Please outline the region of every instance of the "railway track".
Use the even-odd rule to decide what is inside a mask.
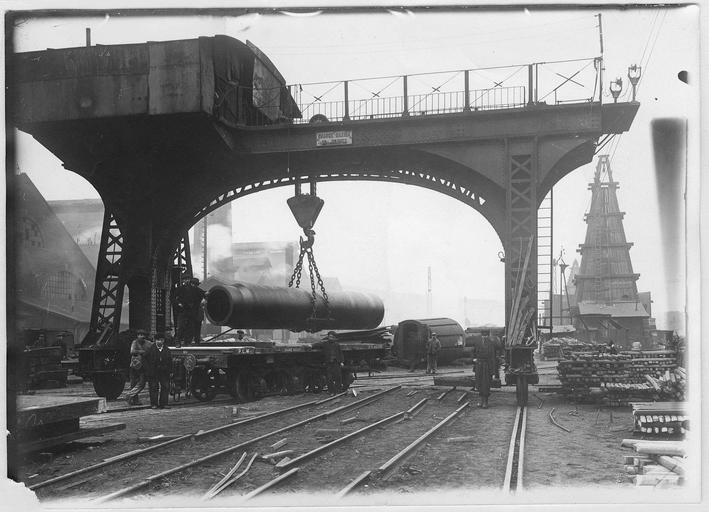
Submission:
[[[124,453],[90,466],[31,485],[28,489],[39,491],[40,497],[45,496],[56,498],[81,493],[83,485],[88,484],[92,488],[111,489],[136,477],[142,482],[155,480],[154,468],[169,465],[164,462],[166,452],[170,452],[171,457],[175,458],[175,449],[178,451],[176,458],[184,460],[177,469],[173,466],[159,473],[173,474],[227,454],[271,436],[325,419],[332,415],[339,414],[374,403],[401,387],[395,386],[344,405],[322,411],[318,410],[343,397],[344,393],[324,400],[312,401],[257,416],[247,418],[205,431],[200,431],[145,448]],[[258,435],[261,425],[267,421],[270,426],[283,425],[264,435]],[[233,438],[247,437],[252,433],[252,440],[233,444]],[[85,477],[91,475],[89,480],[75,482],[80,477]],[[211,455],[197,458],[197,453],[207,453]],[[231,444],[228,448],[224,449],[224,444]],[[315,415],[311,409],[315,409]]]
[[[484,412],[470,407],[470,394],[450,390],[444,393],[434,390],[408,392],[397,386],[357,399],[341,396],[300,404],[196,433],[115,457],[111,460],[35,484],[30,489],[39,489],[40,498],[83,497],[93,503],[102,503],[125,497],[144,499],[167,497],[179,493],[197,494],[206,499],[227,497],[238,502],[251,500],[272,493],[322,492],[338,498],[396,488],[412,476],[420,473],[427,479],[437,470],[427,467],[426,461],[444,452],[472,472],[471,460],[491,459],[486,453],[485,433],[493,419]],[[503,488],[509,492],[522,489],[523,480],[526,409],[517,407],[516,412],[508,445]],[[446,436],[474,433],[472,444],[447,445]],[[435,464],[444,468],[455,465],[449,462]],[[462,416],[467,420],[455,423]]]
[[[515,420],[509,446],[506,470],[503,488],[504,492],[515,492],[523,488],[524,456],[526,430],[527,406],[517,406]]]

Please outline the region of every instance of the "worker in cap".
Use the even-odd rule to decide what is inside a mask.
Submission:
[[[437,365],[438,355],[441,348],[441,344],[435,332],[431,332],[428,338],[426,343],[427,363],[427,367],[426,374],[435,374],[437,370]]]
[[[337,340],[336,332],[330,330],[324,338],[323,349],[323,353],[325,361],[328,390],[331,395],[339,394],[342,390],[342,370],[344,363],[344,358],[342,350]]]
[[[129,368],[130,388],[124,397],[129,405],[140,405],[139,394],[145,387],[147,380],[147,373],[145,357],[145,353],[152,343],[146,337],[147,331],[139,328],[136,332],[136,338],[131,342],[130,353],[131,359]]]
[[[473,351],[475,367],[475,375],[476,387],[480,397],[480,401],[477,406],[483,408],[488,408],[488,402],[493,376],[497,375],[498,354],[501,350],[501,346],[497,338],[490,337],[488,332],[474,340],[473,345]]]
[[[204,316],[202,302],[206,295],[204,291],[198,287],[199,281],[197,278],[188,278],[185,283],[178,287],[175,292],[174,301],[175,309],[176,339],[176,343],[178,347],[184,344],[190,344],[194,342],[199,342],[201,338],[201,326]]]

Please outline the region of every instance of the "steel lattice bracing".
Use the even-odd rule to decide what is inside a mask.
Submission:
[[[536,173],[536,157],[537,147],[536,140],[528,144],[530,153],[510,153],[509,160],[506,218],[508,227],[505,247],[506,301],[506,322],[509,337],[513,329],[518,329],[523,335],[528,328],[534,329],[537,321],[537,274],[536,270],[537,250],[537,206],[535,177]],[[509,325],[514,319],[518,319],[517,326]]]
[[[173,256],[172,264],[163,272],[159,271],[157,265],[153,267],[153,313],[154,324],[152,328],[154,332],[168,332],[172,326],[170,314],[172,309],[172,301],[175,290],[185,278],[193,277],[188,233],[186,231],[181,237]]]
[[[591,206],[586,216],[587,228],[585,242],[578,247],[582,257],[580,271],[576,276],[577,288],[577,303],[587,302],[610,304],[620,302],[633,302],[638,300],[638,295],[636,282],[639,278],[639,274],[633,272],[632,264],[629,251],[633,244],[627,242],[623,225],[624,212],[620,211],[616,191],[619,185],[613,178],[609,159],[607,155],[600,155],[593,181],[590,185],[592,192]]]
[[[106,209],[104,217],[99,255],[97,266],[92,315],[90,325],[91,332],[96,332],[108,326],[112,328],[114,332],[118,332],[120,323],[123,294],[125,282],[121,274],[123,263],[123,254],[124,238],[116,218],[110,210]]]

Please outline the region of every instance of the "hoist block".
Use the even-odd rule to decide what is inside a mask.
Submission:
[[[211,288],[207,297],[206,312],[208,319],[214,324],[236,328],[267,329],[311,330],[313,310],[310,291],[298,288],[272,287],[240,283],[229,285],[218,285]],[[383,302],[375,295],[357,292],[328,292],[329,318],[323,297],[317,294],[315,317],[328,320],[319,323],[329,329],[370,329],[378,327],[383,320],[384,310]]]
[[[304,229],[309,229],[313,227],[324,204],[324,200],[314,195],[306,194],[299,194],[287,199],[287,203],[293,214],[299,226]]]

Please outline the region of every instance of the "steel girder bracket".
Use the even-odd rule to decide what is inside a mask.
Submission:
[[[104,341],[111,336],[106,336],[109,332],[118,333],[120,324],[125,279],[122,273],[124,237],[116,218],[112,211],[107,209],[104,214],[101,240],[98,258],[89,334],[84,341],[91,344],[97,341]]]

